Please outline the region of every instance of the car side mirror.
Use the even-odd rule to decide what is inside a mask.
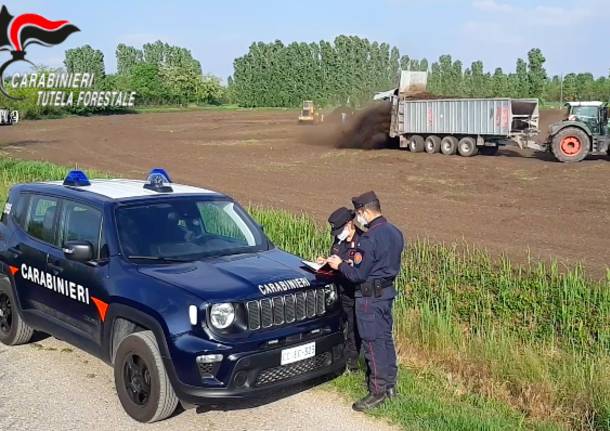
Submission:
[[[69,241],[64,244],[63,251],[66,258],[70,260],[82,262],[87,262],[93,259],[93,247],[90,242],[84,241]]]

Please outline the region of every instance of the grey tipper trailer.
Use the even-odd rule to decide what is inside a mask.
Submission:
[[[531,148],[542,150],[546,148],[536,144],[535,139],[538,133],[539,117],[539,103],[537,99],[517,99],[501,98],[479,99],[451,99],[411,100],[395,94],[391,99],[392,107],[391,116],[390,137],[399,137],[401,148],[408,148],[414,152],[442,153],[448,155],[459,153],[463,156],[472,156],[481,153],[494,154],[500,145],[517,145],[522,148]]]

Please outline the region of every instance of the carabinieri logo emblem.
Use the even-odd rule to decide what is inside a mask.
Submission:
[[[66,20],[51,21],[41,15],[29,13],[23,14],[15,17],[10,14],[4,5],[0,11],[0,51],[10,51],[12,58],[5,62],[0,67],[0,92],[10,99],[18,100],[18,98],[9,95],[4,87],[4,73],[7,67],[13,63],[20,61],[24,61],[33,65],[33,63],[25,58],[26,54],[25,48],[29,45],[33,44],[37,44],[49,47],[60,44],[73,33],[81,30]]]

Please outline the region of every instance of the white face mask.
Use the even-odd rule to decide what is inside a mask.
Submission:
[[[368,224],[368,222],[364,216],[358,213],[356,216],[356,219],[359,225],[364,226]]]
[[[337,235],[337,239],[341,242],[345,241],[348,237],[350,232],[349,231],[348,227],[346,225],[342,231],[342,232]]]

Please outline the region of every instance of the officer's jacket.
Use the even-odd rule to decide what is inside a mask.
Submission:
[[[352,260],[353,266],[344,260],[339,267],[340,273],[348,280],[356,284],[377,279],[392,280],[398,275],[400,269],[401,255],[404,248],[404,241],[402,233],[384,217],[379,217],[369,223],[367,232],[362,234],[357,245],[357,249]],[[383,298],[391,298],[395,296],[394,286],[384,289]]]
[[[359,235],[357,231],[351,241],[345,241],[339,242],[335,237],[335,241],[331,247],[330,255],[337,255],[343,260],[349,263],[353,262],[355,256],[358,251]],[[343,275],[339,274],[337,281],[341,289],[341,293],[347,294],[349,296],[353,297],[355,290],[355,284],[344,277]]]

